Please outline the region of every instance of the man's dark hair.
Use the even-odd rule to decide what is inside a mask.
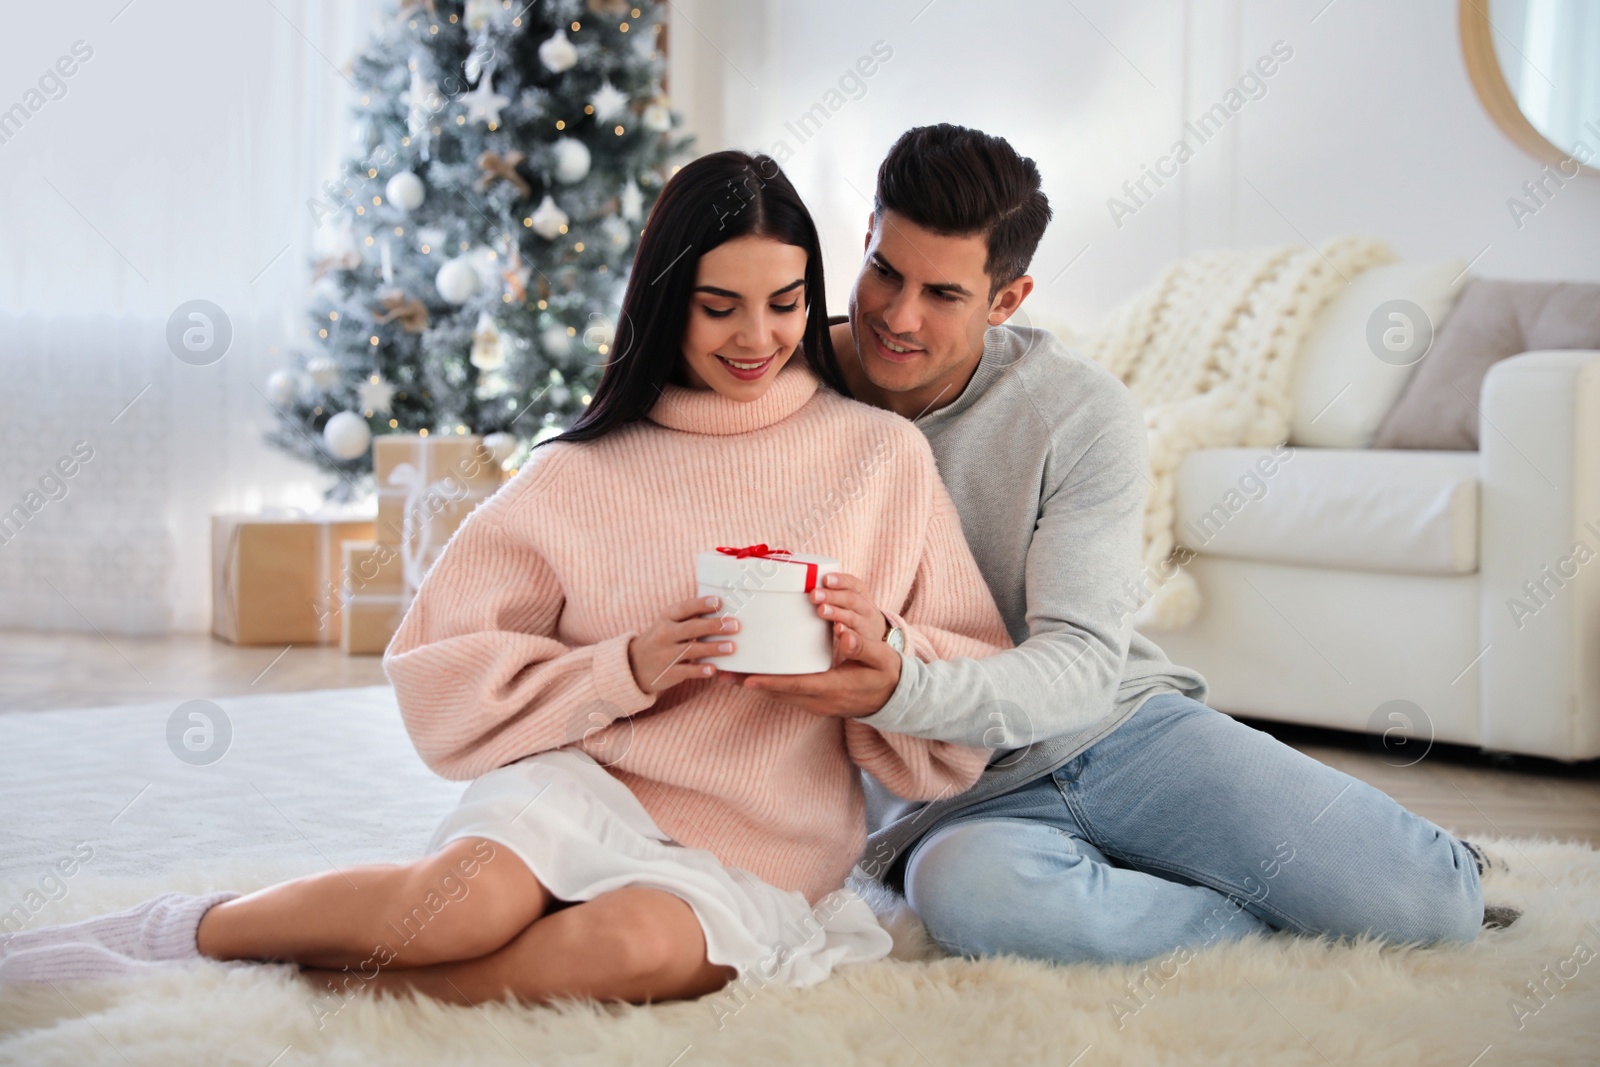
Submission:
[[[987,242],[986,272],[991,277],[990,299],[1001,288],[1025,274],[1052,214],[1034,160],[1020,155],[1002,138],[949,123],[910,129],[897,140],[879,167],[874,200],[874,216],[881,221],[884,210],[891,210],[923,228],[947,236],[983,235]]]

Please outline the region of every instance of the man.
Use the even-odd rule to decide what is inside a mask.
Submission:
[[[850,577],[819,593],[819,613],[834,622],[847,661],[823,675],[743,679],[813,714],[854,716],[882,730],[997,749],[974,789],[927,805],[901,802],[868,778],[871,837],[862,868],[905,894],[935,940],[958,955],[1014,954],[1055,961],[1129,962],[1274,929],[1428,942],[1473,940],[1483,918],[1480,853],[1376,790],[1206,706],[1204,678],[1169,662],[1154,643],[1133,631],[1124,592],[1138,580],[1147,452],[1142,413],[1122,383],[1045,332],[1007,324],[1035,285],[1025,272],[1051,214],[1036,167],[1002,139],[944,124],[907,131],[882,163],[849,319],[832,332],[844,374],[856,397],[914,420],[932,446],[969,543],[1017,647],[986,659],[921,662]]]

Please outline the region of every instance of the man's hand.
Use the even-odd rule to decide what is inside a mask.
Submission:
[[[887,619],[866,594],[861,579],[843,572],[823,576],[822,587],[812,591],[811,597],[819,616],[832,623],[842,623],[867,640],[882,641],[890,628]],[[834,628],[836,640],[840,632],[838,625]]]
[[[825,575],[823,586],[812,593],[818,615],[832,624],[839,663],[825,673],[802,675],[746,675],[740,685],[770,693],[776,699],[815,715],[860,718],[882,709],[900,682],[901,656],[883,641],[889,627],[887,619],[865,594],[860,580],[848,574]]]

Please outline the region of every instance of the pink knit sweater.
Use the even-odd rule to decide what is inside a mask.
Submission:
[[[908,635],[907,651],[924,658],[983,657],[1010,645],[1002,620],[971,555],[925,439],[910,421],[835,394],[794,357],[759,401],[739,404],[714,392],[669,385],[647,418],[592,442],[542,445],[512,481],[469,515],[427,577],[383,659],[408,730],[424,761],[446,778],[469,779],[534,753],[571,745],[586,750],[634,792],[666,835],[813,900],[841,885],[865,845],[864,800],[855,764],[907,799],[930,799],[963,791],[982,773],[988,751],[882,733],[855,720],[814,716],[720,678],[690,681],[651,696],[637,687],[627,647],[669,604],[695,595],[694,553],[718,546],[759,543],[836,557]]]

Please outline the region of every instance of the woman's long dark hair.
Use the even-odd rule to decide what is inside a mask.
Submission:
[[[549,441],[588,441],[645,416],[679,367],[699,258],[730,239],[757,234],[805,250],[807,257],[804,279],[807,320],[800,353],[817,377],[844,397],[852,395],[840,371],[828,330],[821,248],[814,222],[795,190],[774,160],[764,155],[724,150],[687,163],[669,180],[651,212],[638,247],[623,300],[613,351],[589,405],[572,427]]]

